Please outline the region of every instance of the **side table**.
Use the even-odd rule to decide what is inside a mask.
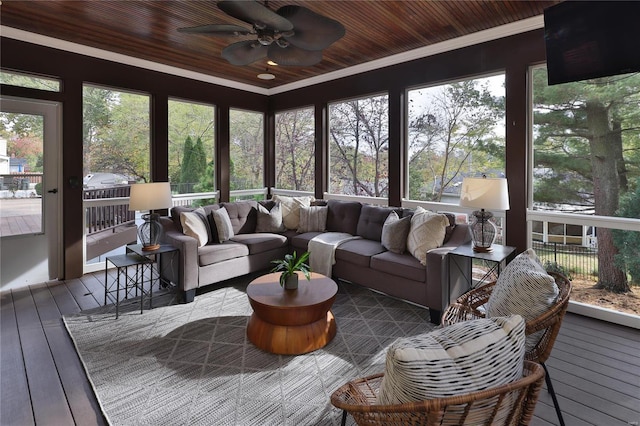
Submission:
[[[452,302],[458,297],[470,289],[481,285],[494,276],[497,277],[501,270],[502,266],[507,264],[515,257],[516,251],[515,247],[496,244],[492,244],[492,251],[488,252],[474,252],[472,243],[468,243],[460,246],[448,253],[449,283],[445,302],[442,306],[446,306]],[[472,271],[473,271],[473,260],[481,260],[488,268],[481,278],[474,284]]]
[[[137,296],[139,289],[141,294],[140,303],[140,309],[142,314],[145,293],[144,286],[144,281],[145,269],[150,268],[153,261],[149,258],[132,253],[128,253],[123,255],[107,256],[105,262],[105,291],[104,302],[106,306],[108,294],[115,293],[116,320],[119,315],[120,295],[121,291],[124,291],[123,299],[128,299],[130,290],[135,289],[135,296]],[[109,285],[108,274],[108,264],[111,263],[116,267],[116,278]],[[129,275],[129,268],[135,266],[135,271],[133,275]],[[149,292],[149,297],[152,298],[152,290],[150,285]]]
[[[155,268],[152,264],[151,271],[152,275],[150,280],[154,281],[154,275],[161,287],[165,288],[171,285],[170,282],[162,278],[164,267],[163,258],[165,258],[169,255],[174,256],[178,255],[179,249],[169,244],[161,244],[159,249],[144,251],[142,244],[137,244],[133,245],[127,245],[126,248],[127,253],[134,253],[140,256],[146,257],[154,262]],[[179,266],[179,261],[175,263]]]

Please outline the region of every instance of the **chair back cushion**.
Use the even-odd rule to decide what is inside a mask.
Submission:
[[[503,316],[513,314],[521,315],[526,321],[530,321],[545,313],[556,302],[559,291],[554,278],[546,272],[533,249],[529,249],[515,257],[500,274],[486,305],[486,313],[487,317]],[[539,342],[543,331],[527,336],[526,349],[530,350]]]
[[[378,397],[378,404],[390,405],[465,394],[483,390],[512,382],[521,378],[523,370],[525,331],[525,322],[521,316],[514,315],[506,317],[486,318],[462,322],[438,329],[426,334],[396,340],[387,351],[385,373]]]

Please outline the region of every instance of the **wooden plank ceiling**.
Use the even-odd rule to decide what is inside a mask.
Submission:
[[[257,79],[257,74],[267,70],[266,59],[247,66],[233,66],[220,57],[222,49],[233,42],[251,39],[251,36],[231,37],[178,33],[176,28],[210,24],[234,24],[250,28],[249,24],[231,17],[218,8],[214,0],[182,0],[178,1],[136,0],[132,1],[66,0],[35,1],[31,0],[2,0],[0,19],[2,25],[181,68],[213,76],[266,88],[270,88],[345,68],[542,14],[545,8],[559,0],[531,1],[514,0],[446,1],[389,0],[385,1],[335,0],[325,1],[284,0],[268,1],[268,7],[275,10],[286,4],[298,4],[341,22],[346,29],[346,35],[323,52],[323,59],[318,65],[307,67],[268,67],[277,79],[266,81]]]

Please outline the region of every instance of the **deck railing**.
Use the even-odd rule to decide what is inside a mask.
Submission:
[[[84,189],[83,194],[83,200],[101,200],[119,198],[124,198],[112,204],[106,205],[92,205],[89,203],[85,203],[86,213],[86,233],[88,235],[121,225],[127,223],[135,221],[135,211],[129,211],[128,198],[130,194],[130,185],[123,185],[114,187],[95,189]]]

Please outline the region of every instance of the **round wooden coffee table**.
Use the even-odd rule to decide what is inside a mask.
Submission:
[[[279,283],[280,273],[271,273],[253,280],[245,290],[254,311],[247,326],[247,337],[256,346],[265,351],[278,354],[293,355],[307,353],[323,347],[333,339],[336,333],[335,319],[330,309],[336,297],[338,287],[332,279],[320,274],[312,273],[310,282],[299,272],[299,286],[297,290],[284,290]]]

